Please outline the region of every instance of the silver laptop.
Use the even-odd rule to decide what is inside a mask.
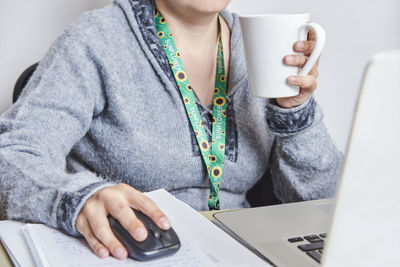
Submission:
[[[400,266],[400,92],[400,50],[380,53],[374,56],[365,71],[344,165],[335,200],[319,200],[215,213],[213,221],[236,238],[255,253],[273,265],[302,267],[311,266],[337,267],[350,266]]]

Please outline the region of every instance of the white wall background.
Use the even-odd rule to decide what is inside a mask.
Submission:
[[[232,0],[229,6],[229,10],[242,14],[280,13],[305,11],[311,13],[312,20],[322,25],[327,32],[327,45],[321,58],[320,67],[319,87],[316,93],[317,100],[325,111],[325,122],[334,140],[340,149],[344,152],[351,125],[352,117],[364,67],[375,52],[383,50],[400,49],[400,0],[338,0],[334,1],[310,0]],[[101,7],[113,0],[0,0],[0,113],[4,112],[11,104],[13,86],[16,80],[23,70],[34,62],[40,61],[52,42],[63,29],[67,25],[84,10]]]

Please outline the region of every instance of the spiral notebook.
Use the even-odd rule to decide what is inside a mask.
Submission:
[[[41,224],[25,224],[13,221],[0,221],[0,238],[15,266],[41,266],[45,267],[52,266],[72,266],[76,267],[81,266],[155,266],[176,267],[183,266],[269,266],[266,262],[262,260],[196,211],[164,190],[160,189],[146,194],[160,207],[170,220],[181,241],[181,249],[172,256],[146,262],[140,262],[129,259],[122,261],[109,257],[105,259],[99,259],[90,249],[84,239],[75,238]]]
[[[27,243],[36,266],[50,266],[50,265],[47,260],[46,253],[44,252],[43,248],[40,244],[40,240],[37,235],[35,230],[34,229],[35,225],[31,224],[27,224],[22,227],[22,229],[23,235]]]

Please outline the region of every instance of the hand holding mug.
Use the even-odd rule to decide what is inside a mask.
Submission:
[[[300,87],[299,94],[295,96],[291,97],[277,98],[276,100],[279,106],[283,108],[292,108],[298,106],[302,104],[310,97],[313,92],[317,87],[318,68],[319,58],[308,74],[304,76],[300,75],[293,75],[288,77],[287,82],[290,84],[295,85]],[[315,32],[309,29],[307,41],[297,41],[293,46],[294,51],[301,53],[304,55],[292,54],[285,56],[283,60],[285,64],[298,67],[303,68],[314,49],[316,37]]]
[[[251,91],[255,97],[276,99],[278,105],[284,108],[291,108],[300,105],[305,102],[316,88],[316,78],[318,74],[317,70],[319,57],[323,49],[325,42],[325,31],[320,25],[310,22],[310,16],[307,12],[297,14],[278,14],[258,15],[240,16],[239,20],[242,32],[244,48]]]

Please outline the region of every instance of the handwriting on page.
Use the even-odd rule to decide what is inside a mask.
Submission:
[[[58,231],[42,225],[34,225],[33,227],[38,233],[40,244],[46,251],[51,265],[58,266],[66,266],[70,267],[87,266],[91,265],[96,266],[114,266],[118,265],[119,267],[130,266],[139,266],[154,267],[158,266],[173,267],[189,267],[214,266],[214,264],[207,255],[202,252],[201,250],[194,247],[188,242],[182,242],[180,250],[172,256],[146,262],[140,262],[130,259],[120,261],[110,257],[103,259],[98,258],[91,250],[84,239],[79,239],[68,236]],[[52,257],[52,255],[57,255],[57,257]]]
[[[91,250],[84,239],[76,239],[44,225],[31,224],[26,228],[35,233],[32,244],[43,252],[37,257],[50,266],[64,267],[111,266],[143,266],[150,267],[161,266],[172,267],[221,266],[243,266],[247,267],[268,266],[268,264],[241,245],[186,204],[180,201],[164,190],[160,189],[147,194],[164,212],[170,220],[181,241],[181,249],[175,254],[169,257],[149,262],[140,262],[130,259],[119,261],[114,258],[99,259]],[[0,226],[0,236],[8,245],[20,266],[34,266],[34,260],[27,244],[27,239],[22,231],[22,223],[11,221],[1,221]]]

